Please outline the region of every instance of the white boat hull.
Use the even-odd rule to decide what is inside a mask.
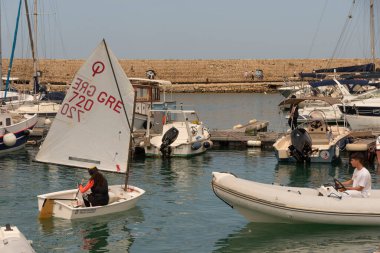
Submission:
[[[346,114],[345,116],[348,123],[349,123],[350,127],[352,130],[356,130],[372,128],[379,128],[380,124],[380,117],[376,116],[370,116],[354,115],[350,115]]]
[[[310,154],[308,154],[309,160],[312,163],[331,163],[335,161],[340,159],[340,149],[343,149],[347,139],[349,135],[349,131],[347,128],[338,126],[328,126],[329,131],[313,131],[314,129],[309,128],[305,128],[312,141],[312,145]],[[292,153],[289,148],[293,144],[291,138],[291,133],[287,133],[286,135],[279,138],[273,145],[276,157],[278,161],[283,162],[297,162],[296,157]]]
[[[27,240],[25,237],[19,230],[16,226],[10,226],[9,228],[5,227],[0,227],[0,252],[5,253],[15,253],[19,252],[26,253],[35,253],[35,252],[31,245],[31,241]]]
[[[60,107],[60,104],[52,102],[41,102],[37,104],[25,104],[20,106],[16,109],[9,112],[14,113],[22,115],[28,114],[29,115],[37,114],[38,121],[37,122],[36,127],[39,128],[45,127],[49,127],[49,124],[51,124],[55,117]],[[45,121],[49,118],[49,122]]]
[[[232,174],[226,173],[213,172],[212,187],[216,196],[235,209],[245,217],[252,222],[273,223],[315,223],[328,224],[351,225],[380,225],[380,190],[372,190],[370,198],[356,198],[344,197],[340,198],[334,195],[336,190],[329,187],[330,195],[323,191],[323,197],[319,194],[323,187],[316,189],[292,187],[264,184],[238,178]]]
[[[57,192],[49,193],[37,196],[38,198],[38,207],[40,212],[42,208],[46,199],[56,199],[54,201],[53,212],[52,216],[54,217],[66,219],[76,219],[87,218],[125,211],[135,207],[136,203],[141,196],[146,192],[138,187],[128,186],[128,191],[124,191],[124,185],[113,185],[109,187],[110,199],[114,198],[116,200],[111,203],[105,206],[83,207],[76,207],[77,203],[79,203],[75,200],[77,193],[77,189],[66,190]],[[68,200],[61,200],[66,199]]]
[[[201,141],[201,146],[200,148],[195,150],[192,148],[192,144],[183,144],[176,146],[170,146],[172,151],[171,152],[170,156],[173,157],[189,157],[201,154],[207,151],[208,149],[209,148],[205,148],[203,143],[206,141]],[[152,145],[145,147],[145,155],[149,157],[157,157],[162,156],[162,154],[160,150],[160,146],[157,146]],[[211,141],[207,140],[205,140],[209,142]]]
[[[335,144],[329,145],[318,145],[320,146],[315,145],[313,146],[314,150],[310,155],[310,163],[331,163],[337,160],[339,160],[340,156],[340,151],[339,146]],[[275,155],[278,161],[283,162],[297,162],[296,158],[290,154],[288,148],[291,144],[290,139],[288,141],[285,136],[283,139],[280,139],[273,145],[275,149]]]
[[[195,111],[177,110],[169,110],[154,110],[154,112],[172,113],[174,120],[165,123],[162,127],[161,132],[152,134],[148,130],[146,137],[148,141],[144,146],[145,155],[149,157],[157,157],[161,156],[166,157],[188,157],[204,153],[213,146],[208,129],[204,126],[202,122],[197,121],[190,121],[189,118],[191,115],[195,115]],[[167,134],[174,130],[178,132],[173,141],[165,145],[166,141],[164,140]],[[180,116],[184,119],[178,119],[174,117],[180,118]],[[153,125],[156,124],[157,120]]]
[[[0,154],[12,152],[23,148],[25,145],[31,133],[37,122],[37,114],[33,115],[26,115],[16,123],[14,123],[8,126],[0,127]],[[5,137],[7,133],[13,134],[15,138],[15,143],[12,145],[7,144],[4,137]]]

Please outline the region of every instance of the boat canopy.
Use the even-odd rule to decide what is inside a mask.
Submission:
[[[327,76],[325,74],[315,73],[308,73],[300,72],[299,74],[300,78],[312,78],[323,79]]]
[[[309,81],[309,85],[313,87],[313,88],[317,88],[323,86],[335,86],[336,84],[336,82],[334,80],[330,79],[326,80],[318,81]],[[352,79],[342,79],[344,80],[339,80],[339,83],[348,85],[352,85],[352,87],[356,85],[370,85],[368,80],[358,79],[360,80]]]
[[[129,78],[130,82],[133,84],[148,85],[152,86],[167,85],[172,85],[172,83],[170,81],[166,80],[146,79],[148,78]]]
[[[331,105],[338,104],[342,104],[341,100],[337,99],[338,98],[327,97],[309,96],[310,97],[296,98],[291,98],[283,100],[279,105],[280,106],[294,104],[298,104],[304,101],[312,101],[319,100],[327,103]]]
[[[358,78],[365,79],[369,79],[380,78],[380,72],[372,72],[368,73],[361,73],[347,74],[343,74],[339,76],[342,78],[349,79]]]
[[[330,73],[337,72],[341,73],[354,72],[374,72],[375,70],[375,64],[373,63],[368,63],[370,64],[358,65],[342,67],[330,68],[316,70],[313,72],[318,73]]]

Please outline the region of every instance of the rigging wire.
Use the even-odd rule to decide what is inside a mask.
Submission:
[[[316,40],[316,38],[319,32],[320,26],[326,10],[327,6],[328,0],[325,0],[325,3],[323,8],[322,13],[318,22],[317,29],[313,37],[312,42],[307,55],[307,58],[310,58],[311,53],[314,46],[314,44]]]
[[[341,44],[348,27],[351,21],[353,16],[352,17],[353,10],[356,2],[357,1],[353,0],[352,4],[350,8],[349,13],[347,17],[346,21],[344,25],[341,33],[336,44],[336,46],[334,50],[333,51],[332,56],[328,62],[327,61],[327,66],[331,66],[331,63],[333,59],[334,59]]]
[[[369,10],[368,1],[361,1],[357,2],[353,0],[351,7],[348,14],[347,19],[344,25],[341,33],[334,49],[331,57],[327,63],[327,68],[331,68],[333,60],[344,55],[344,52],[352,52],[352,48],[355,47],[361,52],[360,55],[367,59],[373,58],[372,57],[369,43],[370,39],[369,18]],[[379,19],[380,9],[378,4],[376,4],[379,1],[375,1],[375,25],[379,23]],[[379,48],[379,37],[376,35],[379,34],[379,29],[378,26],[376,31],[375,31],[375,45],[378,45],[374,48]],[[350,56],[352,59],[358,56]],[[354,46],[355,42],[357,44]]]

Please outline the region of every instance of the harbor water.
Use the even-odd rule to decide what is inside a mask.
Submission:
[[[380,229],[376,227],[318,225],[264,224],[251,223],[216,197],[211,188],[211,172],[216,171],[229,171],[240,177],[267,183],[275,183],[292,186],[317,187],[324,183],[331,183],[333,178],[344,179],[349,178],[353,171],[344,153],[341,163],[327,164],[297,165],[277,162],[273,150],[263,150],[259,148],[239,149],[211,149],[201,156],[165,160],[154,158],[134,157],[131,166],[130,184],[143,188],[146,192],[135,208],[126,212],[100,217],[74,221],[53,218],[45,220],[38,220],[37,194],[73,188],[84,178],[88,178],[87,170],[75,169],[62,166],[41,164],[33,161],[39,148],[29,147],[25,150],[1,156],[0,163],[0,222],[2,226],[9,223],[18,227],[28,239],[33,241],[33,248],[38,252],[217,252],[374,252],[380,248]],[[212,129],[225,129],[237,124],[243,124],[252,119],[269,120],[269,130],[278,131],[286,124],[279,117],[277,106],[282,98],[277,94],[174,94],[173,99],[187,105],[194,105],[202,120]],[[105,173],[110,184],[121,184],[125,181],[123,174]],[[380,188],[380,176],[375,165],[368,167],[372,175],[373,188]]]

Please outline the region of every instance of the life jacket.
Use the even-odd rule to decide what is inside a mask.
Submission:
[[[108,183],[106,179],[103,180],[105,180],[103,185],[98,185],[100,184],[96,181],[94,181],[94,185],[91,187],[91,191],[94,196],[95,197],[100,198],[104,197],[108,199]]]

